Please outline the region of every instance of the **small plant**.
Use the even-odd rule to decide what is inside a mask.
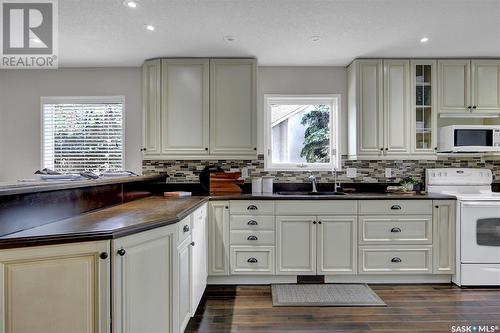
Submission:
[[[413,187],[419,183],[418,180],[415,179],[411,177],[406,177],[401,180],[400,184],[406,188],[406,190],[412,191],[415,188]]]

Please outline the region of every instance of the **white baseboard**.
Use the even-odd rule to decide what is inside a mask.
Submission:
[[[329,275],[325,276],[325,283],[359,283],[382,284],[392,283],[397,284],[422,283],[451,283],[451,275],[403,275],[400,274],[396,275]],[[272,276],[258,275],[232,275],[230,276],[209,276],[207,284],[211,285],[230,284],[228,285],[249,284],[263,285],[277,283],[297,283],[297,276],[291,275]]]

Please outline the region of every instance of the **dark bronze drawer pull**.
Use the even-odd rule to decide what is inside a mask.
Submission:
[[[185,233],[190,231],[190,227],[187,225],[186,224],[183,228],[183,232]]]
[[[391,262],[396,263],[401,263],[402,261],[402,259],[398,257],[395,257],[391,259]]]
[[[249,263],[256,263],[259,261],[255,258],[250,258],[246,261]]]
[[[257,206],[253,205],[249,205],[247,208],[247,210],[258,210]]]
[[[399,227],[395,227],[391,229],[390,232],[394,233],[398,233],[402,231],[401,230]]]
[[[402,209],[400,205],[394,205],[389,209],[394,210],[401,210]]]
[[[258,237],[253,235],[250,236],[249,237],[248,235],[247,240],[251,241],[255,241],[258,240]]]
[[[254,226],[258,225],[258,222],[254,220],[251,220],[246,223],[249,225]]]

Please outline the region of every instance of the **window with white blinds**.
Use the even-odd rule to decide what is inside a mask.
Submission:
[[[124,97],[45,97],[41,99],[42,109],[42,163],[44,168],[49,168],[64,173],[76,173],[84,171],[100,172],[110,170],[123,170],[124,106]]]

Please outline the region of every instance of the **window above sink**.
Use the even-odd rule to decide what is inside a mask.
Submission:
[[[338,147],[339,137],[339,125],[340,95],[265,95],[265,170],[292,171],[305,171],[314,170],[329,171],[340,166],[340,155]]]

